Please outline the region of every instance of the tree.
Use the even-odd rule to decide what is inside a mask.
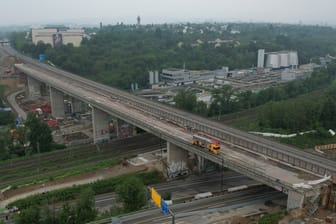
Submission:
[[[195,108],[194,107],[193,112],[206,117],[208,114],[208,107],[206,103],[202,101],[198,101]]]
[[[95,209],[95,199],[93,190],[90,188],[88,188],[81,192],[81,195],[80,193],[79,198],[76,205],[76,223],[80,224],[81,223],[86,223],[95,219],[97,212]]]
[[[223,87],[218,89],[214,89],[211,91],[212,95],[212,102],[210,106],[210,113],[212,116],[216,115],[220,116],[222,114],[226,114],[235,111],[235,106],[236,108],[235,102],[233,99],[233,92],[234,92],[231,86],[225,85]]]
[[[328,129],[335,129],[336,127],[336,99],[331,97],[327,97],[322,107],[322,111],[320,119],[320,121],[325,128]]]
[[[29,207],[26,209],[22,210],[20,214],[17,216],[16,217],[16,221],[15,223],[19,224],[36,223],[36,224],[40,223],[40,209],[38,206],[34,205],[34,206]]]
[[[0,132],[0,160],[4,160],[9,158],[10,154],[9,156],[9,150],[8,145],[9,147],[10,138],[8,133],[7,131],[5,132]]]
[[[76,220],[76,211],[71,207],[70,207],[68,202],[66,202],[63,206],[59,213],[58,214],[59,223],[62,224],[74,224]]]
[[[0,125],[7,125],[13,123],[14,123],[14,117],[13,113],[5,111],[0,111]]]
[[[191,92],[184,89],[178,92],[174,98],[175,103],[176,107],[187,111],[192,112],[196,106],[197,104],[197,99],[195,94]]]
[[[41,218],[43,219],[39,222],[42,224],[58,224],[60,223],[57,216],[55,212],[55,208],[50,209],[47,205],[42,211]]]
[[[143,183],[142,182],[139,178],[133,177],[129,177],[131,178],[124,179],[121,183],[117,185],[116,190],[116,192],[118,196],[118,200],[122,202],[123,202],[124,208],[127,211],[134,211],[139,209],[146,204],[146,190]]]
[[[27,137],[34,151],[37,152],[37,150],[40,150],[40,152],[43,152],[48,150],[52,142],[52,138],[51,131],[48,125],[44,123],[38,118],[36,116],[34,113],[29,113],[26,120],[25,125],[28,129]]]

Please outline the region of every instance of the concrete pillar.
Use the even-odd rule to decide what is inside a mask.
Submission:
[[[290,190],[288,193],[287,208],[288,211],[295,209],[302,208],[304,203],[305,195],[303,193],[299,193],[295,191]]]
[[[105,141],[110,139],[109,127],[110,115],[105,112],[98,109],[94,107],[92,107],[92,117],[93,133],[93,137],[94,143],[97,143]]]
[[[40,82],[35,79],[32,78],[28,76],[27,78],[28,82],[28,93],[30,98],[35,99],[41,97],[40,84]]]
[[[187,165],[188,155],[188,151],[185,150],[173,144],[174,143],[167,142],[167,160],[168,164],[170,164],[174,162],[179,162],[184,161]]]
[[[77,99],[72,97],[71,100],[71,111],[72,113],[77,112],[82,112],[82,103],[81,101]]]
[[[197,168],[199,173],[202,173],[205,169],[206,166],[204,165],[206,165],[205,160],[204,158],[198,155],[196,155],[197,157]]]
[[[119,138],[124,138],[134,136],[136,135],[136,131],[135,126],[132,125],[120,119],[117,119],[117,129],[118,127],[117,136]]]
[[[60,117],[64,118],[65,114],[64,101],[64,94],[60,91],[54,88],[50,87],[50,98],[51,104],[52,116],[56,118],[56,117]]]
[[[167,177],[170,178],[174,178],[187,175],[189,172],[189,170],[187,166],[188,158],[188,151],[185,150],[173,144],[174,143],[167,142],[167,152],[168,156],[167,160],[168,164],[167,169]]]

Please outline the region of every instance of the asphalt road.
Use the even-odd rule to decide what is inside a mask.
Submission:
[[[19,94],[24,92],[24,90],[19,90],[19,91],[12,93],[11,94],[7,96],[7,100],[8,102],[11,106],[16,112],[18,115],[19,116],[24,120],[26,120],[27,116],[26,112],[22,110],[19,106],[16,101],[16,98],[15,97]]]

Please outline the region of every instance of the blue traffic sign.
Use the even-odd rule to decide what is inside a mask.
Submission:
[[[22,123],[22,121],[19,117],[15,119],[15,122],[16,126],[23,124]]]
[[[161,209],[164,214],[167,215],[169,214],[169,211],[167,203],[163,200],[161,200]]]

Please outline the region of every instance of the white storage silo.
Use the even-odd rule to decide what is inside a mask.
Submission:
[[[296,51],[292,51],[290,52],[289,53],[289,65],[294,67],[298,67],[299,63],[298,65],[299,62],[298,61],[298,53]]]
[[[159,83],[159,75],[158,71],[155,71],[155,74],[154,83]]]
[[[288,52],[284,52],[279,54],[280,60],[280,67],[285,68],[286,68],[290,66],[289,63],[289,54]]]
[[[258,52],[258,56],[257,67],[260,68],[264,68],[264,61],[265,49],[259,49]]]
[[[149,84],[152,84],[150,85],[154,84],[154,72],[153,71],[149,71]]]
[[[276,69],[276,68],[280,68],[279,58],[279,54],[274,53],[270,53],[269,55],[268,53],[266,67]]]

